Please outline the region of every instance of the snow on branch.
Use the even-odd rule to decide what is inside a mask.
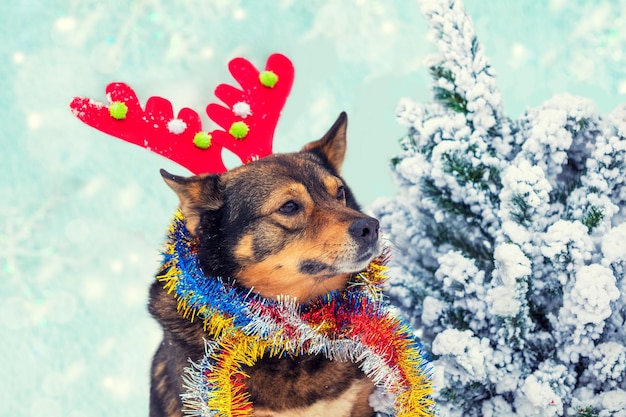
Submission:
[[[439,56],[431,58],[429,65],[430,71],[435,83],[433,91],[436,100],[455,111],[465,113],[475,129],[482,132],[486,132],[494,128],[501,118],[502,112],[501,94],[495,83],[494,73],[475,34],[473,23],[465,12],[461,2],[452,0],[420,0],[420,6],[430,25],[430,38],[436,42],[441,52]]]
[[[423,105],[404,98],[397,108],[398,121],[409,129],[400,143],[402,152],[390,161],[399,189],[396,197],[375,202],[373,209],[395,251],[390,268],[390,296],[417,329],[434,358],[439,414],[443,416],[574,416],[579,417],[626,416],[626,164],[626,104],[608,115],[601,115],[590,100],[561,93],[513,121],[504,114],[493,71],[475,35],[473,25],[459,0],[421,0],[421,7],[430,25],[430,36],[437,44],[441,53],[430,61],[434,101]]]

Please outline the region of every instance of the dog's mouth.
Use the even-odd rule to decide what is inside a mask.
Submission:
[[[374,244],[366,250],[365,250],[358,254],[354,261],[354,270],[350,272],[357,272],[361,271],[367,267],[373,259],[380,255],[381,251],[381,247],[380,242],[376,242],[376,244]]]
[[[299,263],[299,272],[306,275],[326,275],[330,276],[335,275],[338,271],[333,265],[311,259],[305,259]]]
[[[329,278],[339,274],[352,273],[363,271],[373,259],[380,255],[381,249],[380,243],[377,241],[366,247],[360,247],[356,250],[353,248],[342,253],[331,263],[321,261],[314,259],[305,259],[301,261],[298,266],[299,272],[306,275],[314,276],[320,279]]]
[[[379,255],[381,250],[380,244],[378,241],[377,244],[372,246],[371,248],[367,250],[362,253],[356,258],[355,263],[359,264],[364,263],[366,267],[375,257]]]

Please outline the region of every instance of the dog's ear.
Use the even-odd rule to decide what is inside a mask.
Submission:
[[[337,174],[340,174],[346,151],[347,114],[342,112],[327,133],[320,139],[304,146],[301,152],[312,152],[324,158]]]
[[[161,168],[160,173],[164,180],[178,196],[180,200],[180,207],[185,219],[187,229],[195,236],[200,219],[200,216],[203,211],[210,210],[214,211],[220,209],[224,203],[218,186],[219,182],[219,175],[205,175],[189,177],[185,177],[174,175]]]

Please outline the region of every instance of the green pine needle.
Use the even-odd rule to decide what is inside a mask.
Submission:
[[[428,69],[433,79],[436,81],[442,78],[452,82],[454,81],[454,77],[453,72],[440,66],[432,66]]]
[[[473,213],[470,206],[464,203],[456,202],[452,199],[449,190],[438,188],[431,178],[424,178],[421,189],[426,198],[430,199],[436,203],[438,207],[439,207],[446,212],[456,215],[461,215],[467,218],[474,218],[478,216],[474,213]]]
[[[471,314],[468,310],[458,308],[446,311],[445,317],[442,317],[442,325],[447,328],[454,328],[458,330],[462,331],[470,329],[469,322],[469,318]]]
[[[532,216],[530,213],[530,209],[531,207],[523,196],[519,194],[513,196],[511,201],[515,208],[511,211],[511,215],[515,220],[518,224],[526,226],[530,224],[532,220]]]
[[[558,186],[550,193],[550,203],[554,204],[556,201],[566,206],[569,195],[577,188],[580,188],[582,184],[581,178],[582,174],[578,173],[570,178],[563,178],[563,180],[559,182]]]
[[[441,398],[445,399],[447,401],[452,401],[457,400],[458,394],[451,388],[446,387],[441,389],[439,394]]]
[[[478,382],[473,382],[461,386],[457,384],[456,389],[447,387],[443,388],[439,391],[439,397],[443,399],[447,402],[452,402],[455,404],[455,408],[467,412],[474,407],[476,402],[492,397],[495,393],[495,388],[489,384],[485,385]],[[467,413],[463,415],[471,415]]]
[[[470,225],[475,224],[476,214],[472,213],[469,206],[454,202],[443,194],[427,197],[428,198],[434,198],[437,205],[445,211],[455,214],[461,214],[466,220],[465,227],[461,227],[457,224],[451,224],[447,222],[436,222],[429,213],[424,213],[422,220],[426,235],[432,238],[434,246],[439,247],[443,245],[449,245],[454,249],[460,252],[469,259],[474,259],[478,267],[489,272],[493,267],[493,254],[490,248],[494,245],[492,237],[483,232],[479,229]],[[426,188],[439,192],[442,191],[431,185]],[[478,234],[481,238],[471,237]],[[433,180],[427,180],[423,182],[426,183]]]
[[[594,206],[591,206],[585,214],[582,219],[582,223],[588,228],[589,235],[602,221],[604,216],[603,208]]]
[[[443,155],[445,162],[444,170],[446,173],[450,173],[454,175],[458,183],[463,186],[470,182],[476,184],[483,181],[486,168],[484,165],[480,164],[475,166],[457,153],[451,154],[447,153]]]
[[[467,106],[467,100],[462,96],[456,92],[444,88],[442,87],[437,86],[433,87],[434,98],[445,106],[457,112],[460,112],[466,114],[468,113]]]
[[[599,415],[598,410],[590,406],[587,407],[579,409],[576,415],[576,417],[598,417]]]
[[[434,86],[433,89],[435,99],[453,110],[458,112],[467,113],[467,100],[458,93],[439,86]],[[449,70],[440,66],[433,66],[428,69],[435,82],[442,78],[453,83],[454,83],[454,74]]]
[[[588,129],[590,125],[590,119],[588,118],[582,118],[578,120],[568,119],[569,123],[565,126],[566,130],[575,135],[577,135],[584,131]]]

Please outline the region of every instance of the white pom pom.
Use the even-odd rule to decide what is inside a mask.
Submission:
[[[244,102],[238,102],[233,105],[232,110],[234,114],[244,119],[252,114],[251,109],[249,104]]]
[[[168,122],[167,127],[169,131],[170,132],[177,135],[183,133],[187,127],[187,125],[183,120],[177,119],[173,119]]]

